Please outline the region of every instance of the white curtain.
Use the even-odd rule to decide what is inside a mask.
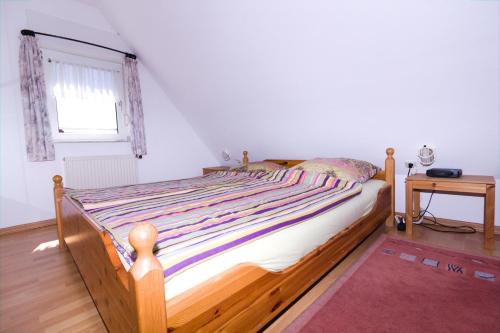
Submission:
[[[129,57],[125,57],[125,77],[129,106],[129,112],[131,123],[131,136],[132,150],[137,158],[142,158],[142,156],[147,154],[145,133],[143,112],[141,90],[137,65],[137,60]]]
[[[62,62],[57,60],[51,60],[51,68],[54,85],[53,92],[57,100],[58,114],[58,123],[61,129],[70,129],[74,132],[80,129],[92,129],[97,132],[102,133],[112,133],[118,131],[116,105],[119,101],[120,97],[118,81],[121,77],[118,71],[102,68],[97,68],[86,65]]]
[[[20,84],[23,110],[26,144],[26,148],[29,161],[50,161],[55,159],[55,151],[52,139],[47,108],[46,89],[44,77],[42,58],[42,53],[38,46],[35,36],[22,36],[20,46],[19,54]]]
[[[116,77],[117,72],[110,70],[99,68],[95,68],[83,65],[67,63],[56,61],[52,61],[53,76],[55,84],[54,89],[54,93],[56,97],[76,99],[107,98],[112,98],[117,102],[119,96],[117,88]]]

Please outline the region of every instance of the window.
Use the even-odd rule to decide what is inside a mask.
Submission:
[[[83,141],[123,141],[128,140],[128,120],[123,103],[123,73],[121,64],[58,52],[51,50],[44,50],[44,60],[47,88],[47,98],[52,134],[54,142]]]

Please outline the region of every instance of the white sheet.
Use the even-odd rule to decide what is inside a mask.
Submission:
[[[283,270],[299,261],[303,257],[359,218],[369,213],[376,201],[378,191],[386,182],[378,180],[370,180],[363,184],[362,193],[338,207],[331,210],[306,222],[295,225],[224,253],[201,263],[177,275],[165,284],[165,291],[167,300],[239,264],[248,263],[259,266],[269,271],[277,272]]]

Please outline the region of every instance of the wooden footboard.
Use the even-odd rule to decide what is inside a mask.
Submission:
[[[56,207],[59,206],[59,219],[62,223],[58,226],[64,239],[59,239],[60,248],[67,245],[89,292],[109,332],[166,332],[166,308],[165,303],[163,270],[160,263],[153,254],[153,247],[156,240],[156,229],[150,224],[139,224],[130,233],[129,240],[137,253],[137,260],[128,272],[124,268],[109,234],[100,229],[83,214],[73,201],[60,193],[60,197],[56,197]],[[55,189],[61,186],[62,177],[54,177]]]
[[[394,211],[394,168],[393,149],[388,148],[385,171],[376,176],[385,180],[388,184],[379,191],[376,205],[369,214],[362,217],[291,267],[280,273],[272,273],[252,265],[240,265],[185,292],[166,302],[162,267],[152,252],[157,235],[154,226],[147,224],[138,224],[129,234],[129,241],[137,253],[137,260],[128,272],[124,268],[109,235],[94,224],[74,202],[63,194],[61,176],[53,177],[58,235],[61,249],[67,245],[86,285],[109,332],[130,332],[151,333],[204,331],[251,332],[260,329],[342,259],[385,220],[391,217]]]

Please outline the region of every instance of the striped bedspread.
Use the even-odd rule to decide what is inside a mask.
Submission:
[[[155,249],[155,254],[163,265],[165,278],[168,279],[196,264],[231,249],[272,233],[307,220],[337,206],[360,193],[362,188],[361,184],[342,180],[325,175],[297,170],[280,170],[268,173],[220,172],[196,178],[95,190],[66,190],[66,194],[79,203],[94,220],[110,233],[118,249],[129,264],[133,264],[135,252],[128,242],[128,234],[135,223],[146,222],[155,225],[159,234]]]

